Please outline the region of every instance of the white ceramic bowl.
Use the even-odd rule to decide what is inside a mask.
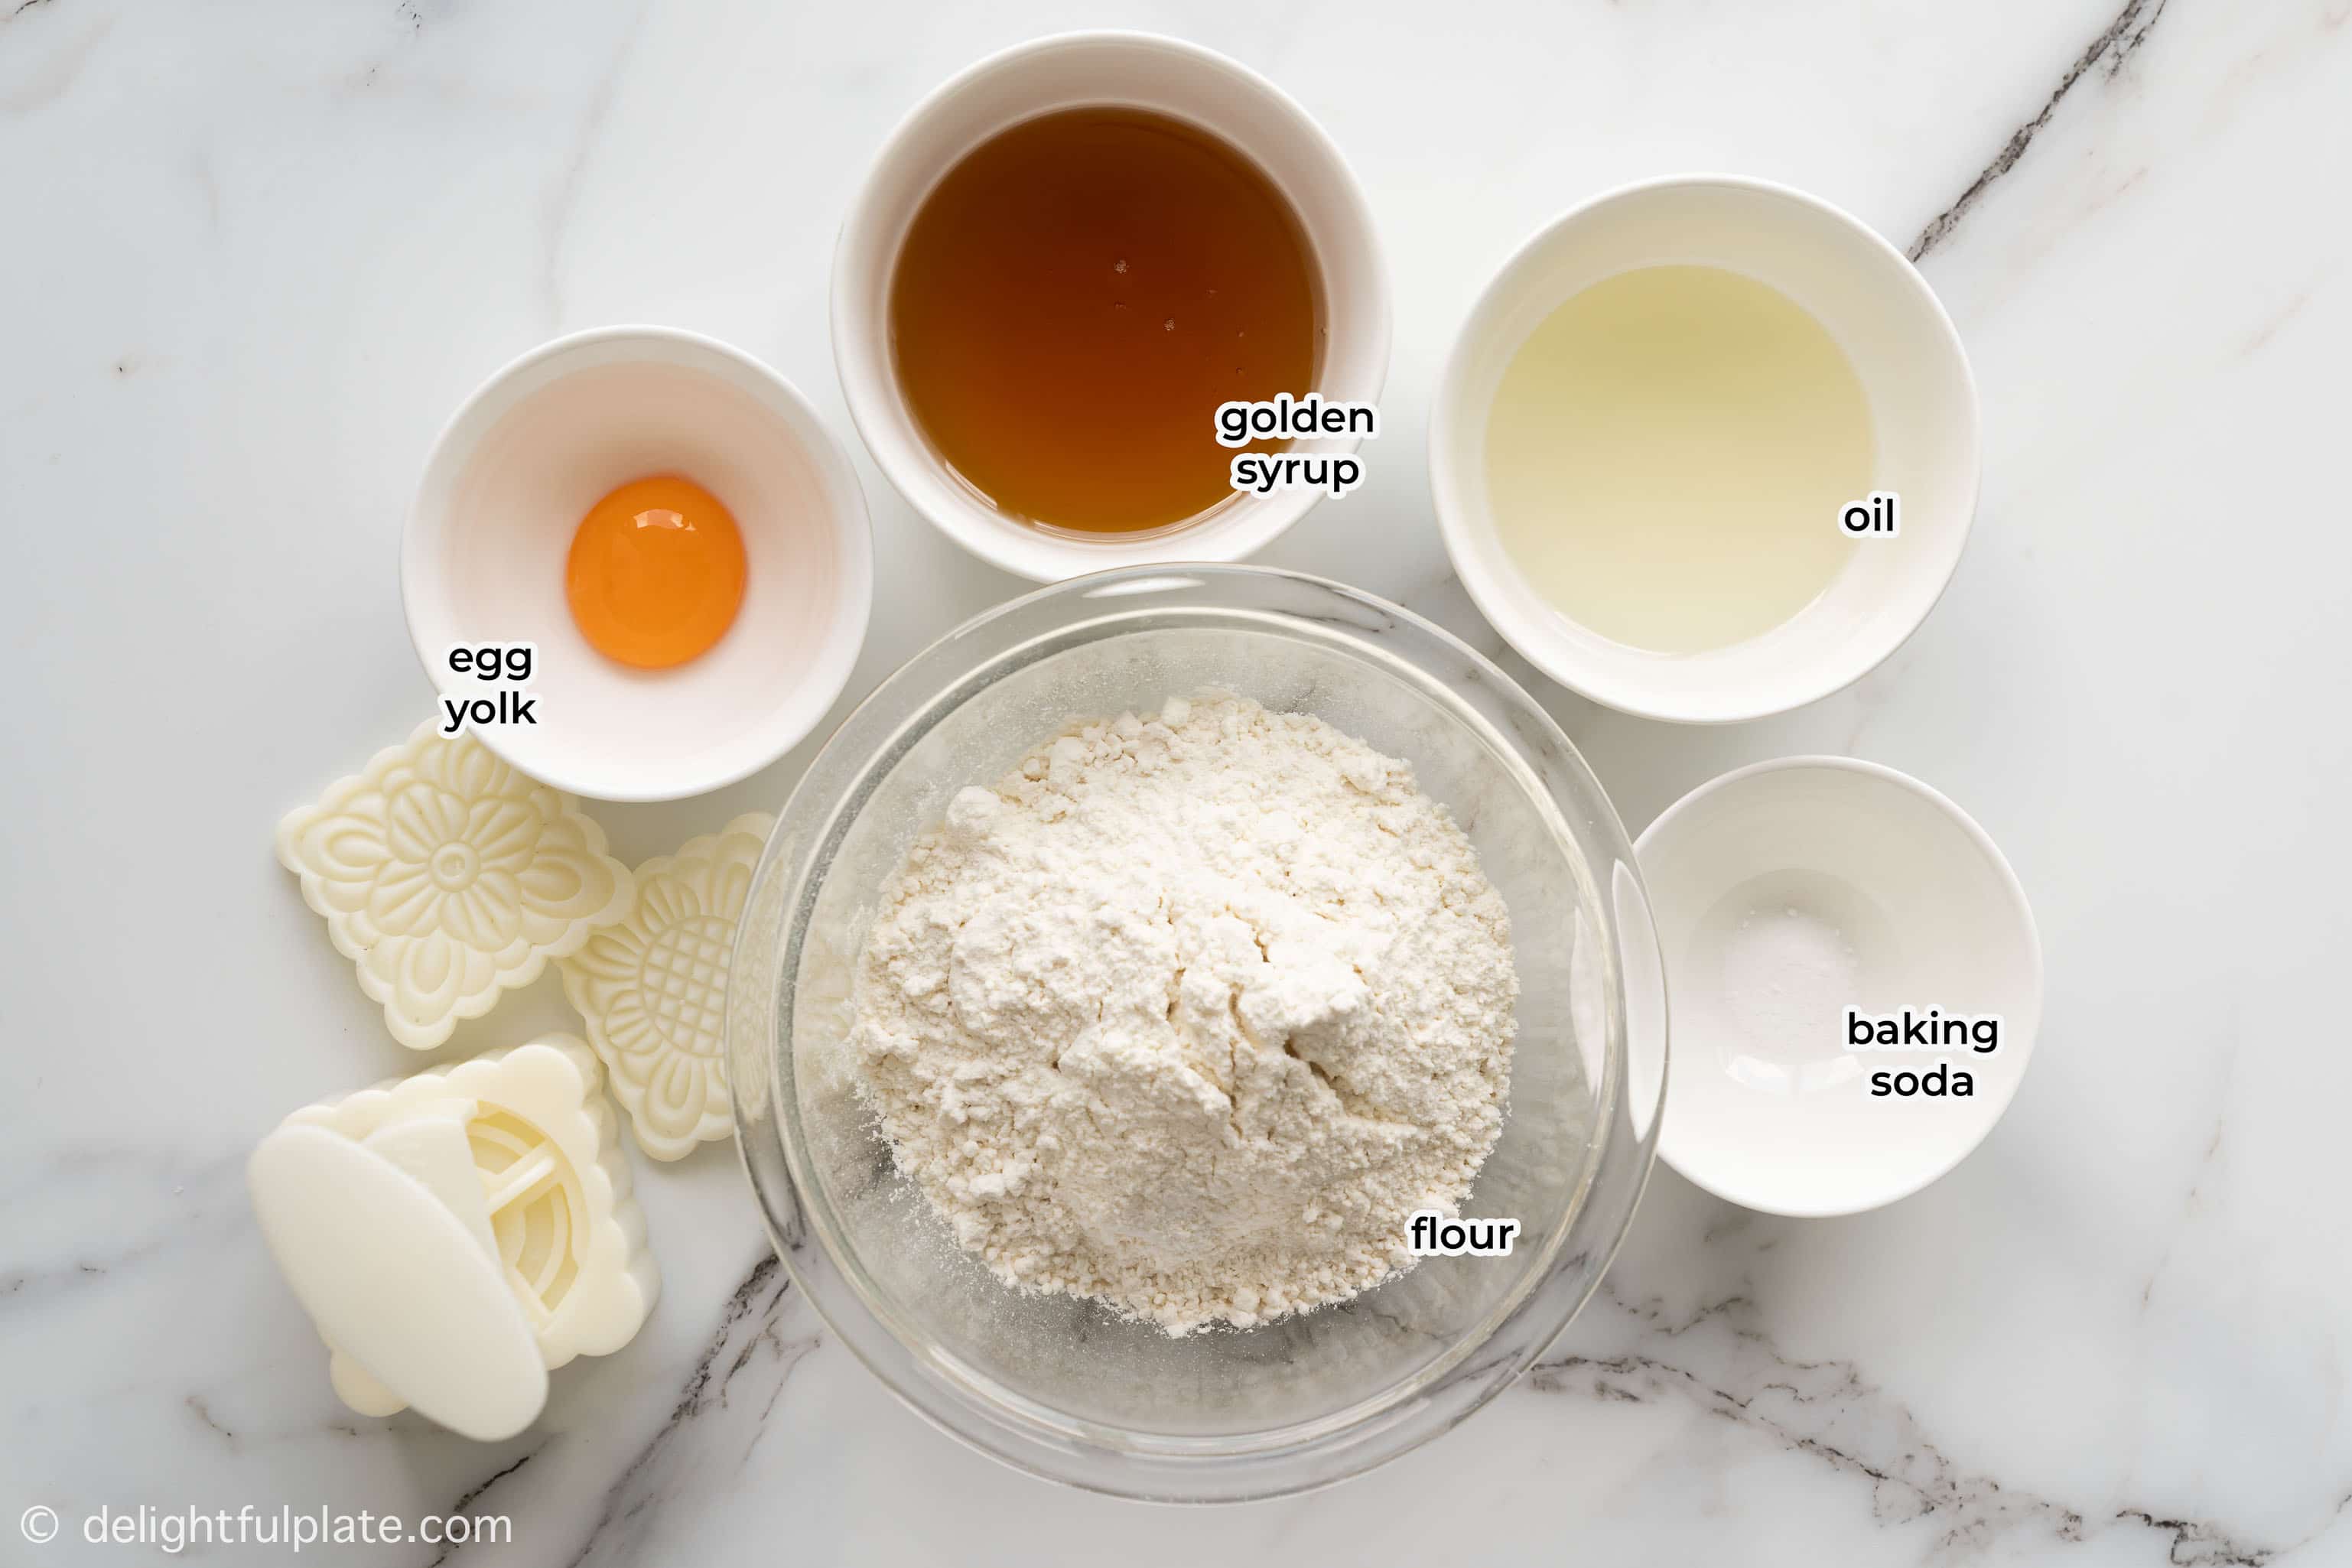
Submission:
[[[1797,757],[1757,764],[1716,778],[1675,804],[1637,839],[1636,850],[1665,963],[1672,1045],[1661,1154],[1680,1173],[1717,1195],[1766,1213],[1807,1216],[1858,1213],[1911,1194],[1954,1167],[1981,1142],[2010,1103],[2031,1058],[2042,1005],[2039,938],[2022,889],[2001,854],[1975,822],[1941,794],[1890,768],[1843,757]],[[1999,1016],[1998,1047],[1989,1051],[1850,1050],[1843,1012],[1849,1005],[1867,1016]],[[1944,1065],[1948,1092],[1901,1094],[1895,1074],[1922,1072]],[[1948,1091],[1954,1072],[1968,1072],[1974,1091],[1965,1099]],[[1888,1094],[1874,1095],[1874,1075],[1889,1074]]]
[[[1442,378],[1432,416],[1430,460],[1436,514],[1455,569],[1487,619],[1535,667],[1586,697],[1627,712],[1678,721],[1727,722],[1780,712],[1832,693],[1867,673],[1897,648],[1931,610],[1956,568],[1974,515],[1979,471],[1978,398],[1960,339],[1931,290],[1905,258],[1859,220],[1806,194],[1760,181],[1689,175],[1624,186],[1570,211],[1526,243],[1487,287],[1461,331]],[[1528,585],[1497,536],[1489,510],[1485,459],[1488,412],[1504,372],[1526,337],[1561,303],[1603,279],[1639,268],[1682,264],[1718,266],[1769,285],[1811,313],[1843,348],[1864,387],[1876,431],[1874,489],[1901,495],[1901,532],[1893,540],[1864,539],[1830,588],[1794,617],[1758,637],[1717,650],[1669,656],[1624,646],[1574,622]]]
[[[454,416],[431,451],[403,541],[402,589],[411,638],[438,691],[455,699],[489,695],[491,688],[448,667],[452,646],[531,642],[537,722],[478,731],[497,753],[534,778],[575,794],[615,801],[673,799],[720,788],[772,762],[805,736],[842,692],[863,640],[872,597],[871,545],[866,503],[846,457],[803,397],[772,370],[729,346],[691,333],[657,327],[609,327],[562,338],[527,353],[493,374]],[[737,519],[747,554],[746,593],[734,624],[712,650],[671,670],[632,669],[597,654],[575,627],[565,599],[564,569],[573,532],[592,505],[620,483],[665,472],[684,475],[711,491]]]
[[[922,433],[897,384],[887,321],[890,281],[898,250],[919,205],[935,184],[971,150],[1013,124],[1057,110],[1100,104],[1140,108],[1184,121],[1220,137],[1254,161],[1292,204],[1318,262],[1326,336],[1315,389],[1328,400],[1376,401],[1384,382],[1391,332],[1388,284],[1367,202],[1336,146],[1299,106],[1265,79],[1229,58],[1196,46],[1144,33],[1066,34],[1022,45],[981,61],[939,88],[909,114],[883,146],[845,224],[836,247],[830,303],[836,364],[853,419],[883,473],[917,510],[950,538],[994,565],[1040,582],[1161,561],[1238,561],[1265,545],[1304,516],[1321,493],[1309,488],[1235,497],[1188,525],[1130,540],[1060,537],[1004,516],[952,474]],[[1297,452],[1347,452],[1359,445],[1351,437],[1297,442]]]

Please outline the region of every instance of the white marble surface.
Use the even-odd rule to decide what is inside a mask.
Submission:
[[[600,0],[259,0],[232,7],[87,0],[0,3],[0,635],[16,660],[0,785],[0,1023],[16,1088],[0,1112],[0,1561],[103,1560],[70,1538],[99,1507],[474,1509],[511,1515],[517,1543],[457,1563],[1449,1562],[2315,1564],[2352,1562],[2352,1242],[2345,1217],[2347,760],[2343,363],[2352,340],[2352,29],[2343,0],[2009,0],[2003,4],[1348,5],[604,4]],[[1621,179],[1696,166],[1766,174],[1822,192],[1924,256],[1975,357],[1988,422],[1984,510],[1956,584],[1918,637],[1862,686],[1788,720],[1697,732],[1612,716],[1536,682],[1634,826],[1728,764],[1800,750],[1847,751],[1910,770],[1952,793],[2004,844],[2038,907],[2051,981],[2038,1058],[2010,1117],[1956,1175],[1885,1213],[1812,1224],[1744,1215],[1661,1171],[1606,1290],[1525,1383],[1461,1429],[1369,1480],[1276,1506],[1157,1511],[1056,1490],[964,1451],[901,1408],[835,1345],[773,1269],[729,1152],[638,1172],[668,1289],[649,1331],[624,1354],[568,1368],[539,1427],[493,1447],[341,1411],[314,1338],[264,1258],[241,1188],[243,1153],[288,1109],[419,1063],[392,1043],[268,850],[275,817],[415,722],[427,691],[404,639],[393,563],[409,486],[437,423],[488,368],[550,333],[614,320],[664,320],[737,341],[792,375],[847,437],[824,324],[831,234],[866,158],[919,94],[982,52],[1035,32],[1113,21],[1184,33],[1270,72],[1326,123],[1368,184],[1392,261],[1398,327],[1384,439],[1363,492],[1318,511],[1266,559],[1339,574],[1495,644],[1447,577],[1416,439],[1450,329],[1510,246],[1566,205]],[[859,456],[886,584],[853,693],[938,631],[1016,587],[933,536]],[[597,813],[632,861],[783,796],[806,752],[716,798]],[[460,1032],[448,1055],[509,1041],[567,1016],[552,976]],[[66,1517],[68,1540],[29,1547],[12,1521],[37,1502]],[[433,1562],[411,1546],[329,1560]]]

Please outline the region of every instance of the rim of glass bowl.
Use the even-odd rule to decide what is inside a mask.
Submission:
[[[1037,590],[976,616],[899,667],[844,721],[793,789],[756,869],[734,952],[727,1025],[740,1152],[776,1253],[814,1309],[847,1348],[918,1415],[982,1452],[1033,1475],[1112,1495],[1171,1502],[1242,1501],[1296,1493],[1345,1479],[1417,1447],[1481,1408],[1534,1363],[1588,1300],[1627,1231],[1654,1162],[1664,1083],[1663,998],[1654,1002],[1658,1068],[1638,1074],[1641,1104],[1630,1103],[1622,944],[1630,885],[1640,940],[1655,946],[1630,839],[1595,777],[1559,727],[1505,672],[1451,634],[1395,605],[1337,583],[1278,569],[1234,564],[1152,564],[1095,574]],[[885,775],[950,712],[1000,678],[1079,645],[1128,632],[1213,621],[1265,623],[1369,657],[1460,716],[1546,812],[1611,940],[1600,944],[1606,1030],[1596,1127],[1569,1205],[1524,1284],[1445,1354],[1380,1394],[1313,1420],[1246,1435],[1182,1436],[1121,1429],[1054,1410],[1001,1385],[914,1331],[856,1265],[826,1195],[809,1170],[789,1048],[806,920],[840,840]],[[1623,1207],[1604,1237],[1559,1257],[1606,1173]],[[1571,800],[1535,763],[1560,771],[1586,797]],[[1579,840],[1574,818],[1607,854],[1601,865]]]

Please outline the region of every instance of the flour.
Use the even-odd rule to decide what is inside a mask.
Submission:
[[[964,1247],[1014,1286],[1097,1298],[1180,1334],[1214,1322],[1244,1326],[1349,1298],[1410,1265],[1406,1231],[1415,1208],[1455,1211],[1498,1134],[1507,1091],[1516,985],[1507,911],[1461,831],[1415,785],[1409,768],[1316,720],[1220,693],[1068,729],[991,788],[963,789],[898,869],[856,967],[852,1037],[866,1095],[901,1170],[923,1190]]]

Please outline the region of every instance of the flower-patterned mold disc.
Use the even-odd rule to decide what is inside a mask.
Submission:
[[[317,805],[290,812],[278,825],[276,847],[280,862],[299,875],[306,902],[326,919],[336,949],[354,961],[362,990],[383,1005],[389,1031],[404,1046],[426,1050],[445,1043],[459,1019],[482,1016],[506,990],[535,980],[549,959],[565,956],[628,911],[635,890],[628,869],[605,853],[605,835],[570,795],[538,784],[499,759],[469,731],[444,738],[428,722],[403,744],[379,752],[363,773],[338,781]]]
[[[600,1091],[602,1074],[594,1055],[573,1035],[554,1034],[296,1110],[286,1122],[317,1126],[394,1154],[399,1132],[452,1116],[460,1120],[480,1194],[478,1205],[450,1204],[466,1220],[486,1213],[489,1245],[551,1371],[581,1355],[610,1354],[633,1340],[659,1297],[659,1279],[610,1102]],[[406,1402],[331,1344],[331,1371],[335,1390],[356,1412],[373,1415],[394,1415]]]
[[[636,868],[636,899],[625,921],[595,932],[575,953],[558,961],[567,995],[585,1019],[589,1039],[608,1068],[614,1096],[628,1113],[639,1146],[656,1160],[678,1160],[703,1142],[727,1138],[735,1125],[725,1058],[724,1021],[729,972],[737,929],[752,876],[774,818],[755,812],[736,817],[720,833],[694,838],[673,856],[655,858]]]

